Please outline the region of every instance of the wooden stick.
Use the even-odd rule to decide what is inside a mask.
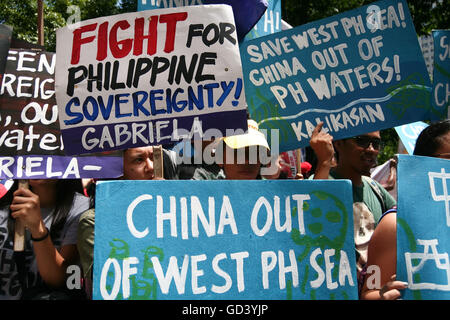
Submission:
[[[302,156],[301,149],[296,149],[297,166],[297,173],[302,173],[301,170]]]
[[[43,0],[38,0],[37,10],[38,22],[37,20],[38,32],[38,44],[42,46],[44,46],[44,15],[43,4]]]
[[[16,219],[15,221],[15,225],[14,246],[14,251],[19,252],[24,251],[25,243],[25,227],[22,222],[21,219]],[[26,180],[21,179],[20,181],[19,179],[19,188],[24,188],[28,189],[29,187],[28,181]]]
[[[158,146],[153,146],[153,160],[154,178],[157,179],[163,179],[163,161],[162,146],[160,145]]]

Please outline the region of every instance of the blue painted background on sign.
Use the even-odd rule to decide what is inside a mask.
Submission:
[[[94,299],[293,299],[357,299],[357,284],[353,236],[352,201],[351,185],[349,181],[272,181],[117,181],[103,182],[97,185],[94,267]],[[286,221],[291,221],[291,227],[287,229]],[[168,267],[174,279],[167,274]]]
[[[347,12],[270,35],[243,42],[240,47],[244,74],[245,89],[249,112],[262,129],[280,129],[280,151],[289,150],[307,146],[313,129],[319,121],[323,121],[325,130],[338,139],[425,119],[444,117],[431,112],[431,85],[406,1],[380,1]]]
[[[444,112],[447,116],[449,107],[450,95],[450,30],[433,30],[434,50],[433,84],[433,107],[439,112]]]
[[[412,155],[413,153],[416,141],[421,131],[428,126],[428,124],[424,122],[420,121],[416,122],[395,127],[395,129],[404,146],[408,153],[408,154]]]
[[[250,40],[259,37],[271,34],[278,32],[282,30],[281,21],[281,0],[268,0],[268,5],[267,9],[264,14],[257,23],[244,38],[244,41]]]
[[[398,193],[399,197],[398,204],[397,229],[397,280],[408,282],[408,289],[404,290],[403,299],[427,300],[432,299],[450,299],[450,265],[449,261],[450,245],[450,198],[449,194],[450,188],[450,160],[426,157],[399,155],[398,170]]]

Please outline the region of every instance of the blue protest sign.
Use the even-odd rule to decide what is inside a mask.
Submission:
[[[434,48],[434,57],[433,80],[433,106],[437,111],[442,112],[446,115],[448,115],[450,96],[450,30],[433,30]]]
[[[281,31],[282,30],[281,15],[281,0],[268,0],[268,5],[267,9],[264,14],[257,23],[244,38],[244,41],[246,41],[259,37]]]
[[[252,118],[257,121],[261,129],[278,129],[280,133],[280,151],[289,150],[307,146],[313,130],[318,122],[323,121],[325,130],[338,139],[387,128],[420,120],[443,117],[431,113],[431,85],[406,1],[380,1],[338,15],[242,43],[240,48],[244,74],[245,90],[249,112]]]
[[[236,26],[236,30],[239,41],[242,41],[252,28],[256,24],[263,14],[268,6],[267,1],[265,0],[244,0],[246,1],[238,0],[138,0],[138,11],[162,8],[169,8],[183,6],[219,4],[226,4],[232,6]]]
[[[398,196],[397,233],[397,280],[408,282],[408,289],[404,290],[403,299],[450,299],[450,264],[449,260],[450,244],[450,161],[445,159],[403,155],[399,155],[398,170]]]
[[[357,299],[357,286],[353,231],[352,194],[350,181],[345,180],[327,181],[269,180],[251,181],[223,180],[219,181],[113,181],[98,183],[96,191],[96,213],[94,260],[93,299],[233,299]]]
[[[428,124],[424,122],[418,121],[416,122],[395,127],[395,129],[400,139],[408,153],[408,154],[412,155],[414,150],[415,144],[418,137],[422,130],[428,126]]]

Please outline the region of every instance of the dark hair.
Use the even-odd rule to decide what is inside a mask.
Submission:
[[[421,132],[416,141],[415,148],[413,154],[421,156],[433,156],[439,148],[442,142],[441,140],[443,135],[444,135],[450,131],[450,120],[446,120],[434,123],[427,127]]]
[[[56,199],[54,216],[50,230],[50,235],[53,240],[57,238],[62,230],[67,218],[67,216],[73,204],[75,193],[80,191],[81,181],[78,179],[61,179],[57,181],[56,188]],[[18,180],[16,180],[10,189],[0,200],[0,208],[9,207],[13,199],[13,194],[18,188]],[[8,221],[8,230],[10,235],[13,235],[13,220],[11,217]]]

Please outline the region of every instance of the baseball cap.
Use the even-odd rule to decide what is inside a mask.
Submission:
[[[230,136],[223,139],[227,146],[233,149],[238,149],[251,146],[260,146],[264,147],[269,150],[270,150],[268,143],[263,133],[259,131],[257,122],[249,118],[248,123],[248,130],[246,133],[237,135]]]

